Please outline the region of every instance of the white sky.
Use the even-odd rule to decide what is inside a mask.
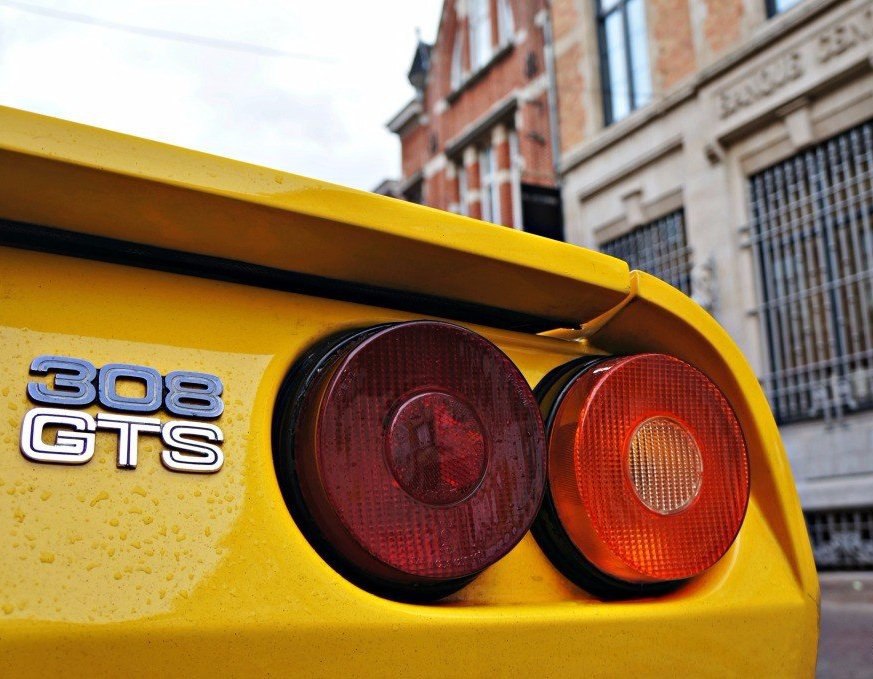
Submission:
[[[415,28],[420,26],[424,39],[433,40],[443,0],[123,0],[0,0],[0,104],[95,125],[369,190],[387,176],[399,176],[399,143],[383,124],[413,96],[406,75],[416,45]],[[123,31],[21,11],[22,5],[80,15],[101,21],[264,47],[264,52],[281,52],[311,57],[274,56],[245,49],[223,49]]]

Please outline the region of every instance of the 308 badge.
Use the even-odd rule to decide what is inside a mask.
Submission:
[[[48,382],[32,381],[27,384],[27,395],[37,406],[25,413],[21,427],[20,448],[23,456],[32,462],[68,465],[87,464],[94,456],[98,431],[114,431],[118,437],[117,466],[123,469],[137,468],[139,435],[159,435],[166,447],[161,453],[161,462],[169,471],[191,473],[213,473],[221,470],[225,456],[219,445],[224,439],[222,431],[217,425],[202,420],[214,420],[223,414],[223,384],[217,376],[200,372],[173,371],[164,376],[151,367],[117,363],[107,364],[98,369],[88,360],[54,355],[41,355],[30,364],[30,375],[50,377]],[[144,394],[135,396],[120,393],[119,382],[136,382],[144,387]],[[79,410],[96,403],[110,412],[98,412],[95,416]],[[163,420],[157,417],[149,417],[162,409],[181,419]],[[56,431],[53,442],[45,441],[51,431]]]

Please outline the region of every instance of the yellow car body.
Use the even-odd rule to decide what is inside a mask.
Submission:
[[[687,675],[808,676],[814,672],[818,631],[818,584],[805,526],[778,431],[757,379],[733,341],[703,309],[666,284],[602,254],[446,213],[254,166],[10,109],[0,109],[0,530],[3,546],[0,573],[0,659],[9,675],[260,675],[475,676]],[[550,370],[582,355],[652,351],[672,354],[698,367],[720,386],[735,409],[747,437],[752,481],[748,511],[737,541],[715,566],[668,595],[620,602],[601,601],[563,578],[528,534],[510,553],[463,589],[436,604],[397,603],[363,591],[338,574],[310,547],[287,510],[273,469],[271,436],[274,405],[283,379],[304,349],[333,332],[391,321],[437,317],[464,324],[502,348],[533,386]],[[225,385],[224,468],[213,475],[172,474],[161,466],[159,440],[143,438],[136,470],[116,468],[114,436],[99,435],[95,457],[84,466],[33,465],[18,450],[31,360],[45,354],[81,356],[98,366],[116,361],[151,366],[163,374],[183,368],[221,375]]]

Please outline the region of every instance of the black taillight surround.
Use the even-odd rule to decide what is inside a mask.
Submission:
[[[293,366],[284,380],[277,396],[273,421],[273,458],[279,486],[289,512],[306,539],[324,561],[345,578],[362,589],[385,598],[414,603],[426,603],[440,599],[459,590],[471,581],[473,577],[450,581],[438,581],[431,583],[414,583],[402,586],[369,573],[344,556],[325,535],[313,516],[305,500],[298,475],[295,454],[295,438],[308,392],[324,373],[349,350],[380,330],[394,324],[381,324],[375,326],[336,333],[310,347]]]
[[[273,456],[278,481],[288,509],[301,531],[316,551],[331,567],[357,586],[383,597],[407,602],[430,602],[444,597],[467,585],[478,573],[456,578],[439,578],[417,577],[399,582],[389,568],[389,577],[380,577],[381,566],[373,561],[374,557],[359,549],[349,552],[349,540],[325,524],[323,505],[313,501],[311,480],[303,481],[299,462],[295,456],[299,436],[307,435],[306,426],[312,416],[307,414],[307,404],[314,393],[323,390],[325,381],[348,356],[364,350],[369,339],[391,328],[409,324],[396,323],[340,333],[314,345],[296,363],[282,384],[275,407],[273,433]],[[533,394],[529,391],[529,405],[525,410],[539,422],[539,414]],[[544,484],[545,446],[543,441],[541,450],[542,478]],[[457,326],[450,326],[477,337],[474,333]],[[517,372],[517,368],[504,356],[505,361]],[[312,472],[306,472],[304,463],[304,474],[309,478]],[[538,425],[542,437],[542,423]],[[533,520],[535,509],[529,520]]]
[[[732,546],[743,522],[750,495],[748,445],[735,411],[722,391],[700,369],[667,354],[645,353],[629,355],[581,358],[552,370],[534,389],[542,407],[549,440],[550,469],[544,504],[531,533],[562,574],[594,595],[604,599],[638,598],[667,594],[714,565]]]
[[[555,567],[569,580],[591,594],[603,600],[621,600],[659,596],[675,591],[685,581],[672,581],[656,583],[632,583],[621,580],[601,571],[585,557],[573,542],[559,518],[548,480],[542,506],[530,531],[540,547]],[[557,367],[546,374],[533,390],[540,403],[548,441],[560,401],[579,376],[611,357],[588,356],[577,359]]]

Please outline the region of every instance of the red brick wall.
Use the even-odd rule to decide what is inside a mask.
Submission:
[[[446,174],[444,170],[440,170],[430,177],[425,179],[424,190],[424,199],[426,204],[443,209],[448,209],[450,201],[449,188],[447,184]]]
[[[565,153],[583,141],[589,114],[582,96],[586,86],[586,80],[582,73],[583,63],[583,54],[582,45],[578,42],[573,42],[556,57],[556,80],[561,153]]]
[[[402,172],[404,177],[409,177],[422,167],[426,159],[427,137],[427,132],[426,128],[420,126],[416,126],[401,137]]]
[[[703,28],[705,38],[711,54],[717,56],[723,53],[738,43],[742,36],[744,9],[743,0],[702,0],[706,7],[706,15]]]
[[[451,93],[451,62],[455,39],[460,26],[464,37],[463,58],[465,65],[469,64],[466,19],[458,16],[455,10],[455,0],[445,0],[437,39],[431,53],[431,65],[423,101],[426,123],[401,137],[404,179],[423,169],[429,161],[444,153],[447,144],[472,127],[495,106],[539,78],[545,78],[546,66],[544,61],[542,28],[536,24],[535,17],[545,6],[545,0],[511,0],[516,38],[521,34],[526,34],[525,42],[517,43],[501,58],[494,62],[480,78],[469,84],[449,103],[448,98]],[[516,125],[523,168],[522,181],[551,186],[555,185],[551,147],[547,96],[544,92],[535,96],[533,102],[521,102],[515,116],[507,122],[510,128]],[[425,177],[425,201],[429,205],[447,210],[456,200],[456,187],[446,185],[457,180],[448,178],[444,170]],[[498,41],[497,18],[497,0],[492,0],[492,32],[494,43]],[[536,72],[527,76],[528,59],[534,59]],[[489,143],[491,133],[485,132],[482,143]],[[502,216],[507,224],[511,218],[511,210]],[[435,151],[430,149],[432,135],[436,141]],[[449,161],[461,163],[459,157]],[[495,44],[494,52],[502,49]]]
[[[522,123],[518,132],[518,139],[520,155],[524,160],[524,167],[521,178],[522,182],[544,186],[554,186],[554,172],[551,141],[551,134],[548,115],[548,95],[544,92],[540,96],[524,105],[520,112]]]
[[[493,65],[483,78],[465,90],[443,114],[432,117],[431,125],[440,133],[441,143],[454,137],[488,111],[490,107],[507,96],[515,89],[529,84],[530,80],[525,74],[525,63],[529,52],[534,52],[538,67],[537,75],[544,73],[542,31],[534,22],[535,13],[543,6],[542,0],[509,0],[513,10],[516,33],[526,30],[527,38],[523,44],[516,45],[511,53]],[[450,65],[458,21],[454,11],[454,0],[447,0],[444,9],[444,17],[440,32],[432,53],[432,72],[436,77],[429,79],[426,97],[428,111],[439,100],[450,94]],[[492,0],[492,18],[496,17],[496,0]],[[465,44],[465,63],[470,63]],[[496,41],[496,23],[491,29]]]
[[[553,29],[553,35],[555,43],[557,43],[564,39],[578,26],[581,19],[578,4],[580,0],[552,0],[552,9],[551,13]]]
[[[653,88],[655,93],[665,92],[690,75],[696,70],[696,57],[693,40],[689,0],[651,0],[648,9],[649,31],[656,56],[653,66]]]
[[[645,0],[654,95],[656,99],[667,94],[698,71],[740,44],[757,23],[765,20],[764,0],[760,0],[760,12],[748,17],[748,0]],[[557,92],[562,155],[569,152],[602,130],[602,103],[600,77],[600,59],[597,33],[595,1],[591,0],[552,0],[552,17],[555,39]]]

